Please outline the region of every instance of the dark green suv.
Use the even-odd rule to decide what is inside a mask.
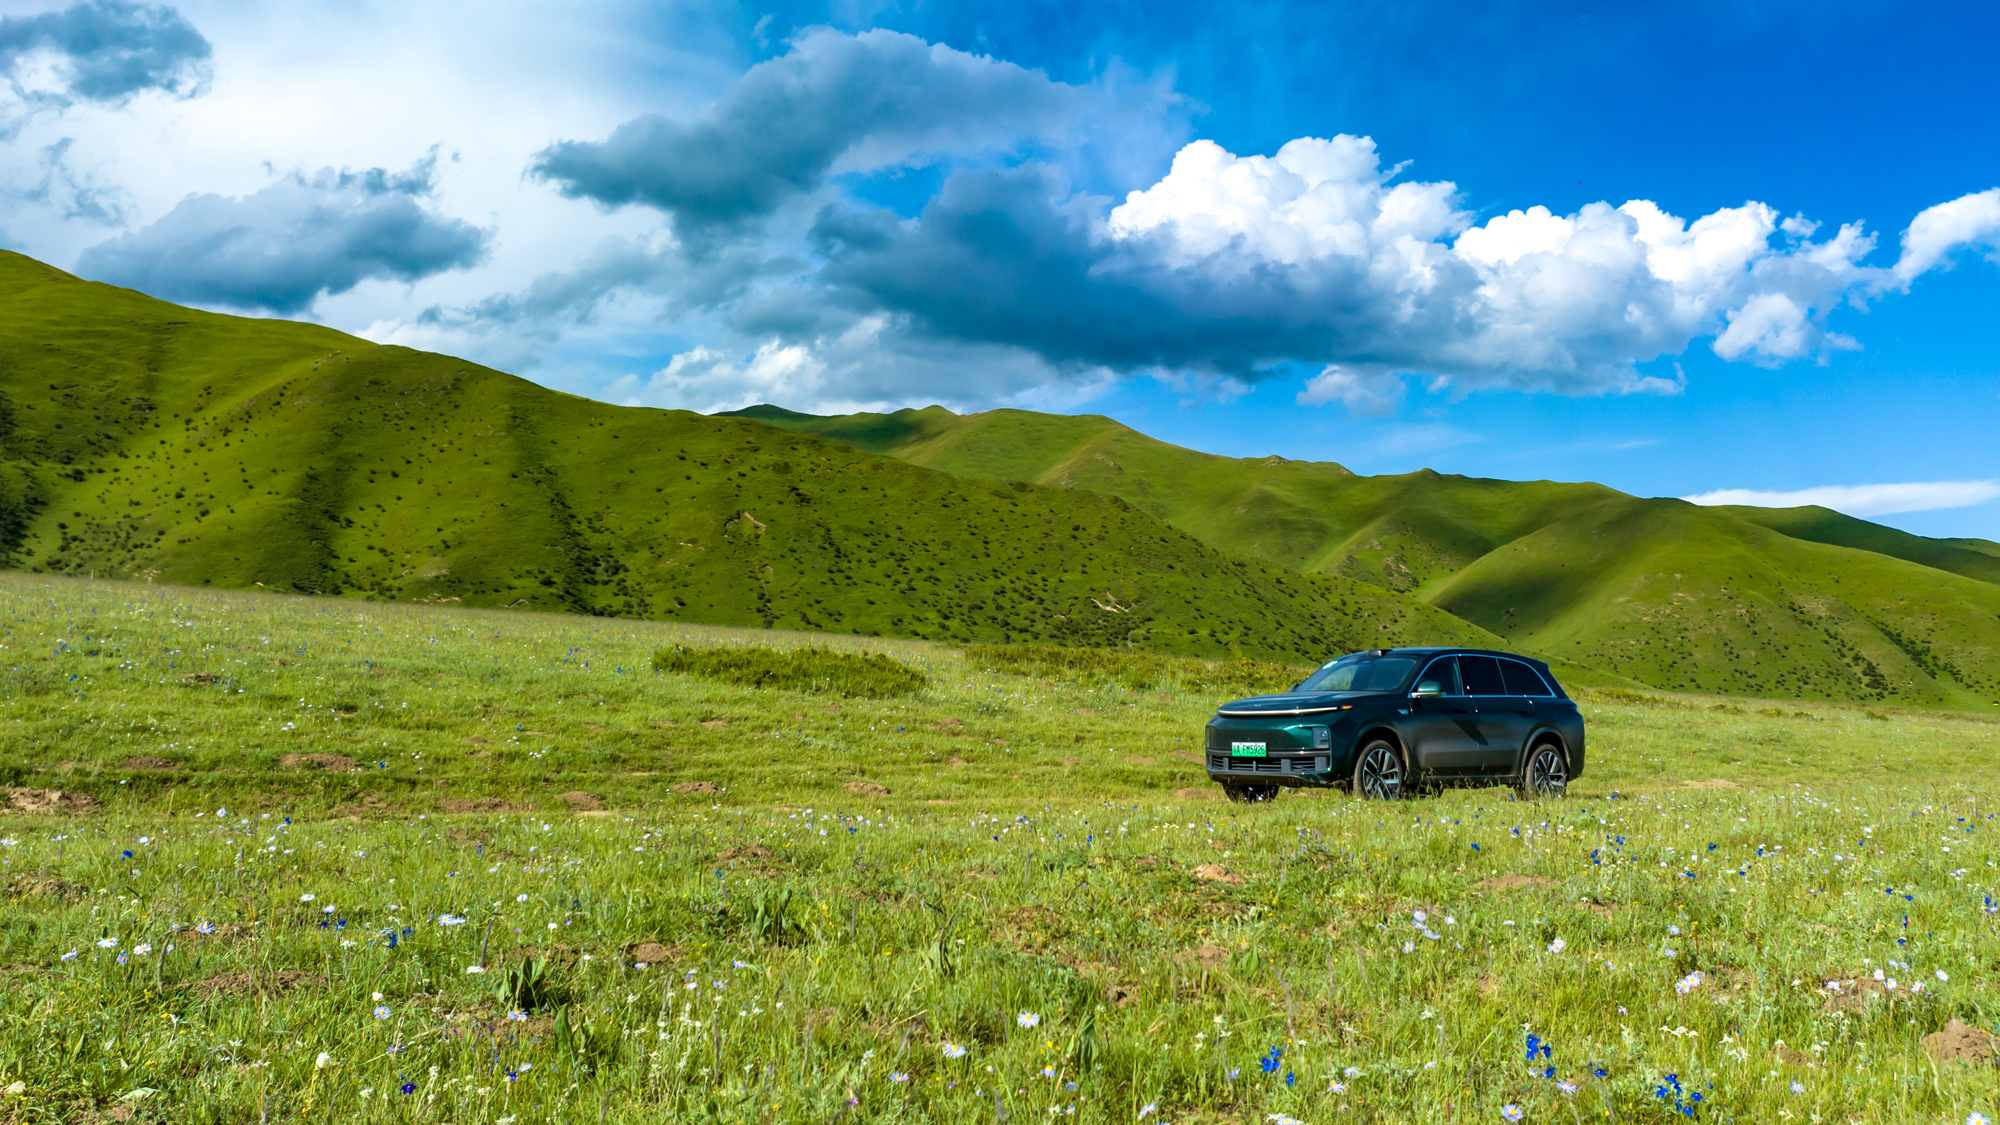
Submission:
[[[1585,732],[1580,712],[1542,661],[1510,653],[1470,649],[1400,648],[1353,653],[1333,660],[1286,693],[1242,699],[1223,705],[1206,726],[1204,745],[1208,773],[1234,800],[1268,800],[1286,786],[1334,786],[1368,798],[1394,800],[1415,788],[1439,785],[1513,784],[1527,797],[1560,796],[1584,768]]]

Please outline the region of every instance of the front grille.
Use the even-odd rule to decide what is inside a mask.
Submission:
[[[1284,757],[1276,756],[1264,758],[1236,758],[1226,755],[1209,755],[1209,765],[1212,772],[1271,774],[1297,774],[1326,772],[1329,767],[1329,757],[1325,755]]]

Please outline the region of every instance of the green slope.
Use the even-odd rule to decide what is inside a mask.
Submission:
[[[1731,506],[1717,508],[1735,518],[1775,530],[1795,539],[1858,549],[1898,558],[1988,582],[2000,583],[2000,544],[1974,539],[1930,539],[1875,524],[1818,506],[1777,509]]]
[[[1779,510],[1700,508],[1675,500],[1643,500],[1598,485],[1485,480],[1423,473],[1360,478],[1336,464],[1216,457],[1161,443],[1103,417],[1065,417],[1006,410],[960,417],[942,408],[822,418],[758,406],[738,414],[972,478],[1023,480],[1115,495],[1207,542],[1301,572],[1347,576],[1420,597],[1543,655],[1563,657],[1660,687],[1816,698],[1887,699],[1986,707],[2000,698],[2000,546],[1979,541],[1931,541],[1818,509]]]
[[[373,597],[967,640],[1031,640],[1299,659],[1387,643],[1493,643],[1484,630],[1409,597],[1343,578],[1300,574],[1215,549],[1110,495],[1012,482],[978,482],[746,420],[617,407],[566,395],[455,358],[374,344],[316,326],[204,314],[76,278],[17,255],[0,253],[0,552],[18,569]]]

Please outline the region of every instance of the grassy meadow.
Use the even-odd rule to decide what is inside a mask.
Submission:
[[[1996,713],[1579,689],[1591,732],[1589,769],[1566,801],[1526,803],[1499,789],[1455,791],[1383,807],[1320,791],[1241,807],[1217,800],[1195,757],[1202,722],[1221,697],[1289,681],[1286,667],[980,647],[0,574],[0,882],[0,1121],[823,1122],[1764,1121],[1962,1122],[2000,1101],[1987,1031],[2000,1025]]]

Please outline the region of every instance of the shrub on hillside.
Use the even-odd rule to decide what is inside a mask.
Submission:
[[[1108,679],[1128,689],[1173,688],[1190,692],[1244,695],[1284,691],[1310,673],[1310,668],[1253,660],[1225,661],[1090,648],[1023,645],[983,644],[960,646],[968,658],[992,670],[1024,676],[1077,680]]]
[[[657,651],[652,661],[655,670],[746,686],[869,698],[886,698],[911,694],[928,685],[928,676],[881,653],[846,653],[815,646],[786,650],[763,647],[692,648],[677,646]]]

